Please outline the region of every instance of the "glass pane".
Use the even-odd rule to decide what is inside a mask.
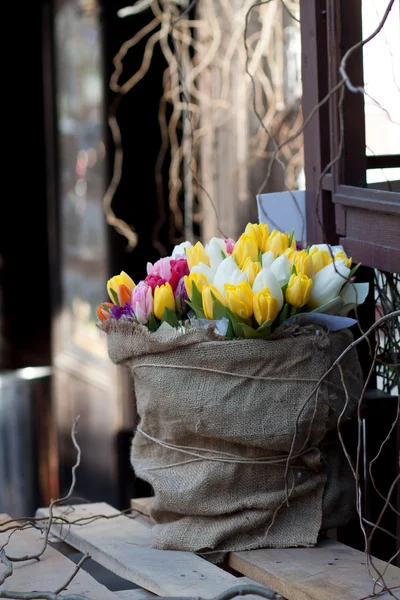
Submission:
[[[82,8],[77,0],[64,0],[58,2],[55,20],[56,66],[57,95],[60,195],[61,277],[63,304],[61,319],[63,343],[78,352],[107,357],[104,337],[96,326],[96,310],[99,303],[105,297],[106,267],[106,233],[102,202],[105,189],[103,96],[102,83],[100,27],[94,1],[89,8]]]
[[[366,133],[366,152],[370,155],[400,154],[400,2],[395,2],[384,26],[377,36],[363,47],[365,90],[370,97],[365,96]],[[381,0],[362,0],[363,40],[374,31],[384,15],[388,3]],[[373,100],[379,103],[387,112],[378,106]]]

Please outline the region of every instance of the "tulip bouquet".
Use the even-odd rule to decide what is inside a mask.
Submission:
[[[217,324],[219,331],[229,338],[267,338],[278,326],[300,314],[317,313],[344,317],[358,304],[364,301],[368,292],[368,284],[354,284],[354,275],[359,265],[352,268],[352,259],[347,256],[342,246],[315,245],[304,249],[298,248],[293,234],[274,230],[270,233],[267,224],[249,224],[238,240],[213,238],[204,247],[199,241],[194,245],[186,241],[174,248],[172,256],[158,260],[155,264],[147,263],[147,277],[136,285],[125,272],[108,280],[107,290],[112,302],[103,303],[98,310],[98,317],[103,322],[109,319],[126,320],[144,325],[153,333],[165,322],[176,329],[187,324],[198,326]]]
[[[110,301],[98,307],[99,326],[107,335],[110,360],[129,369],[135,383],[135,401],[139,418],[131,448],[131,460],[136,476],[148,481],[155,493],[150,513],[155,522],[153,545],[159,549],[224,552],[268,547],[311,546],[316,543],[321,528],[342,526],[353,512],[352,493],[354,482],[345,457],[329,436],[329,445],[322,444],[335,429],[337,418],[346,418],[353,412],[362,389],[361,371],[355,349],[350,350],[340,370],[329,369],[353,339],[348,327],[356,321],[345,316],[368,292],[367,284],[354,284],[355,267],[341,246],[318,245],[307,248],[298,247],[293,233],[269,231],[267,224],[248,224],[238,240],[213,238],[205,245],[185,242],[175,247],[171,256],[147,265],[147,276],[136,285],[124,271],[107,282]]]

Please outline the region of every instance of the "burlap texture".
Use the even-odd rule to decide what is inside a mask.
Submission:
[[[340,448],[331,445],[324,451],[323,443],[328,431],[334,430],[346,400],[337,367],[318,387],[318,382],[336,358],[353,340],[348,330],[330,334],[315,326],[286,329],[270,340],[227,340],[214,335],[210,329],[193,329],[184,334],[158,332],[151,334],[142,326],[110,321],[101,326],[108,334],[109,355],[114,362],[128,367],[133,373],[140,425],[133,439],[131,458],[136,475],[152,484],[155,495],[150,514],[156,520],[154,547],[209,553],[267,547],[311,546],[315,544],[324,518],[329,527],[343,524],[352,513],[353,500],[351,476],[344,469]],[[347,417],[354,411],[361,388],[361,373],[356,353],[353,349],[341,363],[349,397]],[[285,467],[294,437],[293,452],[285,481]],[[272,464],[255,463],[260,457]],[[181,448],[164,447],[164,442]]]

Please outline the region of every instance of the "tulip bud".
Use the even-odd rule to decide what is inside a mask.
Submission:
[[[227,257],[226,249],[226,245],[223,239],[218,238],[214,237],[208,243],[205,248],[206,253],[209,259],[209,264],[212,270],[215,271],[223,260]]]
[[[182,277],[177,286],[174,293],[175,297],[175,305],[179,316],[182,317],[187,313],[189,307],[186,302],[188,298],[187,291],[185,285],[184,278]]]
[[[208,283],[213,283],[213,282],[215,275],[215,271],[208,266],[201,262],[197,265],[196,265],[191,269],[190,274],[198,273],[199,274],[200,273],[207,279]]]
[[[191,248],[192,246],[191,242],[185,241],[180,244],[175,246],[172,252],[172,256],[171,258],[175,260],[182,258],[186,258],[186,254],[187,248]]]
[[[113,307],[113,303],[105,302],[98,307],[97,311],[97,315],[101,322],[103,322],[108,319],[111,318],[111,308]]]
[[[238,285],[225,284],[225,289],[228,306],[232,312],[242,319],[247,320],[253,315],[253,297],[254,295],[248,282],[243,282]]]
[[[226,306],[226,301],[225,299],[214,285],[210,284],[203,287],[202,292],[202,299],[203,309],[206,319],[211,320],[213,319],[213,299],[216,298],[222,305]]]
[[[269,251],[266,251],[262,256],[262,268],[268,268],[271,266],[275,259],[273,252]]]
[[[253,236],[257,243],[258,248],[263,252],[266,245],[269,234],[269,230],[268,225],[264,223],[256,224],[248,223],[245,230],[245,234]]]
[[[171,286],[168,282],[164,284],[156,287],[154,294],[154,314],[158,319],[162,319],[164,313],[164,309],[168,308],[173,311],[175,311],[175,300],[173,291]]]
[[[276,318],[279,312],[279,305],[277,299],[266,289],[254,295],[253,300],[253,304],[254,316],[258,324],[261,325],[265,322],[269,321],[273,322]]]
[[[247,275],[248,281],[251,287],[252,287],[255,278],[261,269],[261,265],[259,262],[255,262],[248,258],[245,262],[243,266],[242,271]]]
[[[289,261],[286,255],[282,253],[282,255],[275,259],[270,268],[270,271],[274,274],[280,285],[282,287],[288,283],[291,274],[291,270]]]
[[[132,292],[132,298],[131,302],[137,321],[142,324],[147,324],[149,320],[150,316],[153,312],[153,299],[152,288],[145,282],[140,282]]]
[[[120,275],[115,276],[108,280],[107,285],[107,291],[111,299],[114,304],[118,304],[124,306],[125,302],[121,303],[120,293],[120,287],[125,285],[128,290],[128,296],[127,300],[130,300],[131,291],[135,288],[135,284],[131,278],[125,272],[121,271]],[[125,298],[126,292],[125,288],[121,291],[124,298]]]
[[[286,299],[288,303],[292,306],[299,308],[303,307],[309,300],[313,284],[312,280],[304,274],[300,274],[296,275],[292,275],[289,281],[288,286],[286,292]]]
[[[297,254],[297,251],[292,248],[287,248],[284,253],[287,258],[288,258],[291,269],[293,265]]]
[[[334,263],[332,262],[316,273],[313,279],[313,285],[310,298],[308,303],[311,308],[317,308],[325,304],[338,297],[343,286],[346,282],[350,273],[350,269],[345,266],[342,262]]]
[[[323,249],[314,248],[310,250],[309,256],[311,257],[313,264],[314,276],[325,267],[329,264],[331,258],[327,250]]]
[[[184,276],[184,282],[186,290],[189,300],[192,300],[193,290],[193,284],[194,282],[199,292],[201,292],[203,288],[209,284],[208,280],[203,273],[191,272],[189,276]]]
[[[272,251],[275,257],[284,254],[285,250],[289,249],[289,242],[290,234],[286,232],[284,233],[273,229],[266,242],[265,251]],[[296,241],[293,235],[290,246],[294,251],[296,248]]]
[[[193,247],[186,247],[186,256],[188,265],[190,269],[201,262],[209,266],[210,266],[210,262],[204,247],[201,242],[197,242]]]
[[[258,246],[256,239],[253,235],[242,234],[238,240],[235,245],[234,250],[232,255],[238,266],[241,269],[248,257],[255,262],[257,262],[259,258]]]
[[[351,268],[352,264],[352,258],[347,256],[344,251],[339,251],[339,252],[335,254],[334,258],[335,262],[340,260],[343,261],[346,267]]]
[[[303,251],[298,252],[294,259],[294,263],[296,270],[297,274],[303,274],[310,278],[312,278],[314,274],[313,261],[312,259],[306,250],[301,250]]]
[[[268,269],[261,269],[261,270],[256,277],[253,284],[253,293],[257,294],[258,293],[267,289],[278,301],[279,310],[281,310],[283,303],[283,295],[280,284],[274,274]]]
[[[222,261],[217,270],[213,282],[214,286],[216,287],[223,296],[225,296],[225,287],[224,287],[226,283],[234,285],[237,285],[243,281],[247,281],[247,275],[241,271],[233,258],[230,256]]]

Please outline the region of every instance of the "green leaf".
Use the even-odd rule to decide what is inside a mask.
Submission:
[[[150,332],[154,332],[158,329],[159,325],[159,321],[156,318],[152,312],[151,314],[147,326]]]
[[[258,249],[258,260],[262,266],[262,257],[263,253],[262,253],[261,249]]]
[[[219,320],[225,317],[225,318],[229,318],[228,310],[226,306],[221,303],[215,296],[211,291],[211,295],[213,300],[213,316],[215,320]]]
[[[202,309],[202,295],[200,291],[198,289],[194,281],[192,281],[192,296],[191,300],[192,304]]]
[[[297,272],[295,264],[293,264],[291,272],[291,275],[297,275]]]
[[[172,327],[177,329],[180,325],[176,312],[165,306],[162,321],[167,323]]]
[[[288,246],[290,249],[294,236],[294,231],[296,230],[292,229],[291,233],[288,239]]]
[[[186,300],[186,304],[194,311],[198,319],[206,319],[205,314],[202,308],[202,307],[196,305],[192,302],[188,300]]]
[[[279,316],[279,324],[281,324],[288,319],[289,311],[290,307],[286,302]]]
[[[361,265],[363,263],[358,263],[358,264],[354,266],[351,270],[349,275],[349,279],[354,276],[357,271]]]
[[[319,307],[311,311],[311,312],[315,313],[319,313],[330,314],[336,315],[338,310],[339,310],[344,306],[344,302],[339,296]]]
[[[286,285],[285,283],[283,287],[282,285],[282,288],[281,288],[283,296],[285,297],[288,286],[288,283],[286,283]]]
[[[258,327],[257,332],[260,334],[264,334],[264,332],[266,332],[270,333],[271,326],[273,321],[267,320],[262,325]]]
[[[117,293],[111,288],[110,287],[110,291],[113,301],[113,303],[118,306],[120,306],[120,305]]]
[[[221,254],[223,260],[227,258],[227,257],[226,253],[222,250],[220,250]]]
[[[259,337],[258,331],[242,322],[241,324],[242,330],[245,338],[248,339],[254,339]]]

